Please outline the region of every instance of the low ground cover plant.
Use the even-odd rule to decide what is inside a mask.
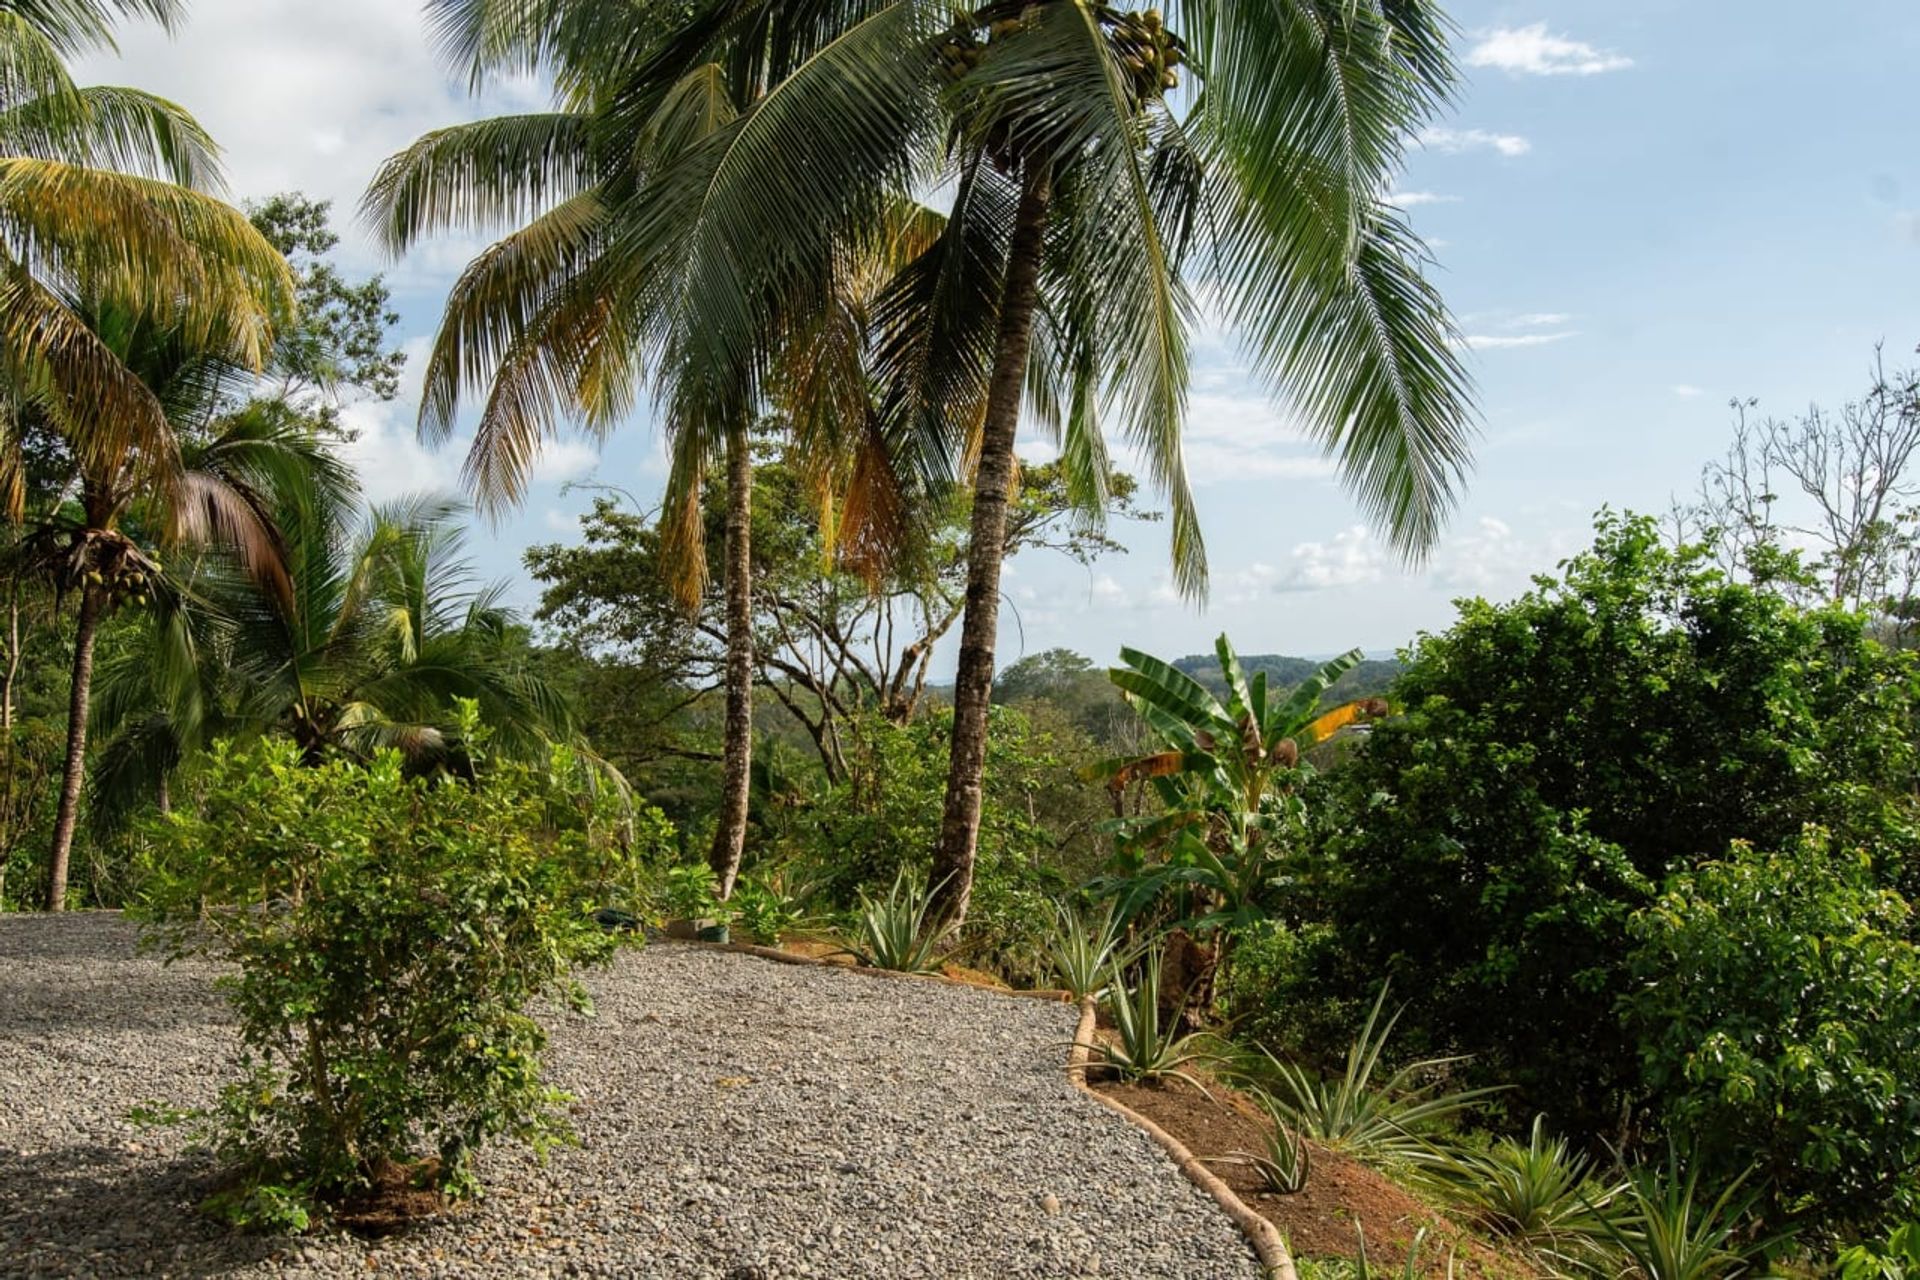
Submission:
[[[623,815],[583,783],[577,760],[560,748],[545,766],[482,763],[472,781],[408,776],[397,754],[308,766],[291,743],[268,740],[211,753],[191,801],[152,823],[144,916],[171,954],[204,953],[233,963],[220,983],[239,1018],[241,1079],[198,1122],[228,1168],[230,1182],[209,1206],[244,1225],[299,1230],[326,1210],[362,1208],[374,1194],[409,1187],[458,1198],[477,1192],[470,1157],[487,1140],[510,1136],[542,1149],[567,1137],[562,1093],[542,1081],[541,1058],[548,1037],[529,1009],[547,998],[584,1013],[591,1006],[573,971],[607,956],[617,943],[591,916],[608,863],[632,856]]]

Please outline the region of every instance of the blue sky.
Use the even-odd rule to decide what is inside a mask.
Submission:
[[[1900,362],[1920,343],[1920,149],[1913,134],[1920,28],[1911,0],[1859,0],[1831,11],[1788,3],[1461,3],[1452,8],[1466,80],[1455,111],[1411,156],[1397,189],[1438,260],[1434,273],[1470,341],[1483,421],[1473,477],[1449,532],[1425,567],[1397,565],[1278,407],[1242,378],[1229,340],[1200,350],[1188,441],[1215,584],[1204,610],[1179,601],[1169,589],[1163,525],[1118,531],[1133,550],[1088,569],[1037,554],[1011,564],[1002,659],[1062,644],[1107,660],[1120,642],[1174,654],[1201,650],[1223,629],[1243,652],[1389,649],[1450,619],[1455,596],[1510,596],[1584,542],[1592,512],[1603,504],[1660,511],[1726,443],[1729,397],[1759,397],[1762,411],[1785,414],[1859,393],[1877,340]],[[474,102],[433,63],[417,8],[400,0],[195,0],[192,20],[174,41],[132,30],[120,56],[81,67],[85,79],[150,87],[183,102],[226,144],[236,198],[301,188],[350,209],[377,161],[436,124],[540,103],[532,83]],[[523,512],[497,530],[475,529],[474,546],[489,574],[520,578],[516,599],[532,602],[517,559],[527,543],[567,538],[590,497],[563,485],[594,478],[651,498],[662,480],[658,440],[642,418],[599,455],[578,441],[551,450]],[[456,484],[459,442],[437,456],[411,440],[411,403],[359,406],[357,464],[375,497]],[[417,352],[431,334],[446,285],[477,244],[439,244],[398,265],[381,264],[357,239],[348,248],[360,266],[388,269],[409,345]]]

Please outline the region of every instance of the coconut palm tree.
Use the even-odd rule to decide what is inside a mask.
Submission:
[[[365,757],[380,749],[398,748],[413,769],[463,768],[465,744],[456,737],[456,700],[472,699],[498,750],[531,754],[572,732],[565,699],[527,666],[525,651],[512,637],[513,616],[500,602],[503,585],[477,583],[461,551],[461,506],[450,500],[419,498],[378,506],[362,514],[315,486],[295,487],[284,496],[276,517],[292,590],[284,595],[264,588],[226,553],[212,552],[181,573],[180,606],[156,611],[152,627],[103,671],[96,710],[105,736],[94,779],[95,809],[109,825],[139,805],[166,796],[169,776],[212,741],[278,733],[293,738],[310,764],[338,754]]]
[[[176,429],[160,390],[143,379],[127,358],[158,343],[187,347],[245,367],[261,367],[275,322],[292,306],[292,280],[285,262],[239,212],[206,194],[220,183],[216,149],[192,118],[172,103],[131,89],[76,87],[63,68],[63,57],[110,46],[116,19],[140,15],[171,25],[183,12],[176,0],[62,0],[57,4],[0,2],[0,374],[7,411],[0,419],[0,461],[9,516],[20,519],[26,502],[18,459],[23,415],[36,415],[62,438],[73,459],[73,490],[53,505],[72,519],[59,587],[79,600],[64,773],[50,856],[49,907],[64,908],[66,873],[83,781],[94,642],[101,619],[127,590],[137,594],[152,563],[118,526],[138,503],[165,538],[234,538],[257,569],[266,572],[271,542],[245,497],[217,478],[183,469]]]
[[[1405,142],[1444,102],[1452,81],[1444,18],[1429,0],[1177,0],[1161,12],[1128,13],[1088,0],[997,0],[967,11],[940,0],[698,0],[647,28],[619,0],[432,0],[442,41],[477,77],[548,65],[594,109],[579,146],[529,148],[530,132],[513,134],[513,169],[475,161],[431,194],[462,219],[520,210],[534,189],[504,173],[542,173],[550,196],[578,186],[587,139],[640,136],[709,68],[752,62],[767,87],[687,145],[655,157],[617,207],[594,199],[599,312],[577,300],[568,310],[603,327],[590,349],[618,345],[630,294],[677,336],[678,377],[758,391],[795,316],[818,314],[837,262],[876,239],[898,204],[939,188],[953,194],[945,226],[873,306],[871,341],[884,392],[874,433],[931,479],[970,479],[975,500],[950,773],[933,873],[947,924],[963,921],[970,894],[997,627],[1000,551],[1023,401],[1056,431],[1089,499],[1104,473],[1103,419],[1112,417],[1170,499],[1175,580],[1192,596],[1205,591],[1205,558],[1180,452],[1189,338],[1204,296],[1237,332],[1252,370],[1322,443],[1361,502],[1403,552],[1416,556],[1436,538],[1467,462],[1471,400],[1442,301],[1420,274],[1422,247],[1385,198]],[[461,346],[505,352],[547,322],[530,303]],[[580,257],[550,233],[538,241],[560,272]],[[631,72],[607,75],[606,50],[622,53]]]
[[[753,656],[750,543],[754,423],[775,400],[817,501],[838,510],[850,550],[874,546],[877,529],[899,519],[904,508],[881,472],[856,460],[869,413],[844,408],[870,403],[870,371],[860,358],[864,309],[885,273],[875,266],[925,246],[939,220],[914,203],[896,205],[877,239],[840,254],[824,268],[824,287],[803,306],[782,309],[780,335],[749,361],[715,357],[707,348],[704,306],[737,307],[738,298],[688,288],[674,244],[696,236],[699,208],[658,198],[650,179],[726,131],[788,69],[776,40],[734,48],[727,61],[691,64],[642,112],[618,108],[621,93],[644,80],[650,50],[632,38],[630,7],[617,41],[572,46],[549,67],[560,89],[556,111],[439,129],[388,161],[370,186],[364,212],[397,253],[432,231],[497,229],[539,212],[478,257],[454,285],[427,368],[420,428],[431,439],[449,434],[463,392],[486,396],[464,476],[485,511],[494,512],[519,498],[540,444],[570,419],[597,436],[619,423],[649,381],[670,438],[672,463],[665,502],[668,557],[682,598],[693,607],[706,581],[700,489],[716,457],[724,459],[727,502],[724,579],[728,618],[722,802],[710,859],[722,899],[730,894],[743,853],[751,776]],[[542,62],[540,45],[521,48],[518,35],[483,28],[505,16],[445,6],[440,31],[451,52],[481,80],[490,72]],[[628,258],[636,223],[654,228],[646,260]],[[564,26],[576,15],[563,5],[553,15]]]
[[[63,909],[66,865],[78,815],[90,718],[94,647],[101,623],[118,608],[164,605],[176,591],[162,570],[157,546],[223,546],[261,587],[284,597],[291,590],[271,512],[275,493],[296,481],[333,490],[348,482],[340,466],[309,434],[261,416],[209,425],[206,411],[250,371],[230,353],[210,353],[198,345],[205,339],[105,303],[76,301],[71,306],[93,336],[155,397],[168,425],[164,471],[144,449],[127,442],[116,452],[88,430],[65,430],[64,402],[52,396],[42,406],[63,447],[55,462],[61,474],[30,516],[8,554],[18,572],[39,577],[60,597],[78,596],[65,771],[55,826],[49,897],[50,909]]]

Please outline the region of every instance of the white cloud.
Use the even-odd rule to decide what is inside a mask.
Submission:
[[[464,455],[466,440],[453,440],[434,450],[418,441],[410,408],[395,403],[367,402],[348,406],[341,412],[344,423],[358,435],[342,449],[347,461],[357,472],[365,499],[372,504],[421,493],[455,493],[459,491],[458,460]]]
[[[1671,389],[1674,395],[1684,399],[1696,398],[1704,394],[1703,389],[1697,386],[1682,383],[1674,385]]]
[[[598,449],[589,442],[578,440],[563,440],[544,444],[535,460],[531,472],[533,481],[557,484],[580,478],[592,472],[600,461]]]
[[[1365,525],[1355,524],[1326,540],[1299,543],[1280,566],[1256,561],[1224,579],[1219,603],[1243,606],[1262,594],[1322,591],[1389,583],[1498,597],[1526,589],[1533,574],[1572,553],[1578,539],[1566,531],[1554,531],[1542,537],[1521,537],[1504,520],[1486,515],[1441,542],[1424,572],[1407,568],[1397,554]]]
[[[1333,469],[1314,442],[1275,408],[1268,398],[1255,389],[1245,388],[1244,375],[1235,369],[1220,377],[1203,379],[1206,389],[1196,391],[1190,398],[1183,437],[1184,456],[1191,480],[1198,485],[1249,479],[1320,479],[1332,474]]]
[[[1577,331],[1562,331],[1551,333],[1476,335],[1466,335],[1457,340],[1458,346],[1474,350],[1533,347],[1556,343],[1577,335]]]
[[[1425,205],[1459,203],[1462,198],[1458,196],[1426,191],[1391,192],[1387,198],[1388,202],[1402,208],[1412,208]]]
[[[1417,144],[1430,150],[1446,153],[1456,153],[1474,150],[1491,149],[1504,156],[1516,157],[1531,151],[1531,142],[1520,135],[1498,133],[1476,128],[1463,130],[1434,126],[1422,129],[1414,138]]]
[[[378,163],[430,129],[503,111],[537,108],[547,95],[532,82],[507,86],[477,101],[438,64],[419,4],[384,0],[194,0],[189,20],[172,39],[152,23],[128,22],[117,35],[122,55],[101,54],[84,59],[74,68],[82,83],[136,84],[178,102],[194,114],[224,148],[233,199],[255,198],[292,189],[331,200],[353,265],[363,269],[378,260],[369,242],[348,224]]]
[[[1560,75],[1591,75],[1624,69],[1633,66],[1632,58],[1601,50],[1587,43],[1552,34],[1544,22],[1523,27],[1495,29],[1482,38],[1465,56],[1469,66],[1492,68],[1514,74],[1545,76]]]
[[[1508,328],[1551,328],[1563,325],[1572,319],[1571,314],[1561,313],[1535,312],[1537,313],[1524,313],[1513,317],[1507,323]]]
[[[1112,575],[1103,573],[1095,577],[1090,586],[1089,593],[1092,600],[1098,604],[1110,607],[1125,607],[1129,602],[1129,593]]]
[[[1392,554],[1362,525],[1354,525],[1325,542],[1313,541],[1294,546],[1286,566],[1272,575],[1272,589],[1281,592],[1307,591],[1357,586],[1381,581],[1392,567]]]

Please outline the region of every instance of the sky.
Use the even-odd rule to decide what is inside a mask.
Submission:
[[[1130,551],[1086,567],[1037,551],[1008,563],[1001,662],[1060,645],[1109,661],[1120,643],[1170,655],[1201,651],[1224,629],[1242,653],[1387,651],[1449,623],[1457,597],[1509,598],[1583,546],[1602,505],[1661,513],[1726,446],[1735,396],[1781,417],[1862,393],[1877,342],[1897,364],[1920,356],[1920,160],[1913,115],[1920,28],[1910,0],[1855,0],[1830,16],[1784,0],[1635,0],[1509,3],[1463,0],[1451,7],[1464,81],[1452,112],[1415,142],[1394,192],[1436,258],[1431,271],[1464,334],[1480,412],[1472,475],[1446,533],[1424,565],[1403,565],[1364,519],[1285,408],[1247,379],[1229,334],[1209,334],[1196,350],[1186,449],[1209,551],[1213,589],[1199,606],[1172,591],[1164,523],[1114,528]],[[117,57],[99,56],[77,68],[84,82],[134,84],[180,101],[224,144],[234,199],[298,190],[331,199],[345,224],[377,163],[432,127],[543,104],[534,82],[473,97],[436,62],[418,6],[399,0],[193,0],[190,22],[174,36],[131,27]],[[486,575],[508,579],[521,606],[538,600],[519,563],[526,545],[569,539],[593,495],[569,483],[615,484],[650,505],[665,476],[658,434],[644,413],[601,450],[575,439],[549,447],[523,509],[497,527],[475,525],[470,546]],[[353,406],[354,460],[371,499],[457,486],[463,438],[434,452],[415,441],[413,381],[398,402]],[[449,283],[480,244],[437,242],[394,264],[346,225],[348,268],[387,274],[416,376]],[[1029,433],[1022,453],[1044,459],[1050,451]]]

